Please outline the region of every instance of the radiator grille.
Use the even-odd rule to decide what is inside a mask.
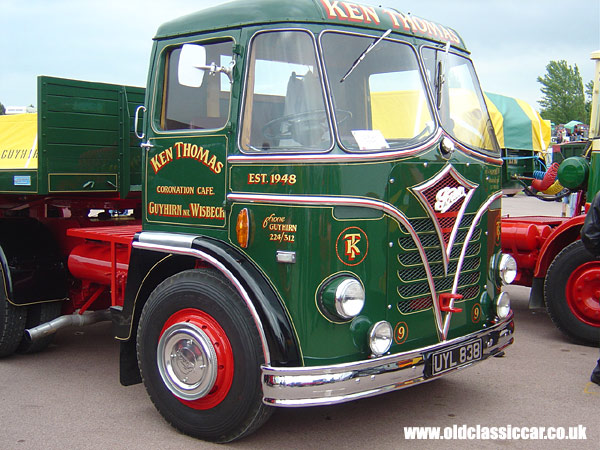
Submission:
[[[397,240],[400,247],[397,257],[397,293],[399,297],[397,304],[398,310],[403,313],[408,313],[421,311],[431,308],[433,301],[427,280],[425,268],[413,239],[402,226]],[[438,236],[435,231],[433,221],[429,218],[417,218],[410,221],[422,244],[433,276],[436,291],[438,294],[451,291],[457,269],[459,257],[470,227],[476,214],[464,214],[460,224],[451,250],[447,273],[445,276],[441,249]],[[480,295],[481,241],[482,230],[478,225],[473,232],[467,247],[458,282],[457,293],[463,295],[464,300],[474,299]]]
[[[426,310],[432,307],[432,296],[426,296],[418,298],[399,301],[397,306],[401,313],[411,313]],[[480,295],[480,287],[477,285],[457,290],[457,293],[462,295],[464,300],[468,300],[476,298]]]

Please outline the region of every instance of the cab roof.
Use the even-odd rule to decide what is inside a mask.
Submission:
[[[244,26],[253,26],[280,23],[314,23],[328,25],[348,26],[380,30],[384,31],[390,29],[394,32],[415,37],[428,39],[445,45],[447,42],[456,47],[466,50],[464,43],[456,31],[443,25],[386,7],[379,7],[347,1],[330,0],[235,0],[202,10],[170,21],[160,26],[155,37],[158,40]]]

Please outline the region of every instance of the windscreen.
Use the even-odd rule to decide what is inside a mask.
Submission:
[[[367,151],[395,149],[413,146],[427,139],[435,131],[435,124],[419,67],[416,54],[410,45],[385,39],[378,41],[379,36],[366,36],[335,32],[327,32],[322,35],[321,42],[328,82],[332,95],[338,134],[343,147],[351,151]]]
[[[435,100],[443,129],[460,142],[468,146],[494,156],[499,156],[499,149],[481,90],[472,64],[470,60],[442,49],[424,48],[422,52],[428,78],[434,92]]]

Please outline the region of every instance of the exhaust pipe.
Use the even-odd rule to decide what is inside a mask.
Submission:
[[[82,314],[75,313],[73,314],[61,316],[49,322],[41,324],[33,328],[25,330],[25,338],[30,342],[34,342],[44,337],[55,333],[60,329],[70,326],[82,327],[88,325],[103,321],[107,321],[111,320],[110,310],[105,310],[86,312]]]

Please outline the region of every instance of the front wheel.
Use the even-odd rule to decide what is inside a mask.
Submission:
[[[212,442],[229,442],[249,434],[262,425],[270,416],[272,409],[262,403],[262,390],[260,380],[260,366],[264,361],[262,345],[255,323],[242,299],[229,283],[216,272],[208,269],[196,269],[179,273],[167,279],[154,290],[143,309],[139,324],[137,337],[138,361],[145,387],[158,410],[167,421],[183,433]]]
[[[555,325],[564,333],[576,342],[597,346],[600,342],[600,260],[595,259],[585,248],[581,241],[576,241],[564,248],[555,258],[548,270],[545,280],[544,293],[547,309]]]

